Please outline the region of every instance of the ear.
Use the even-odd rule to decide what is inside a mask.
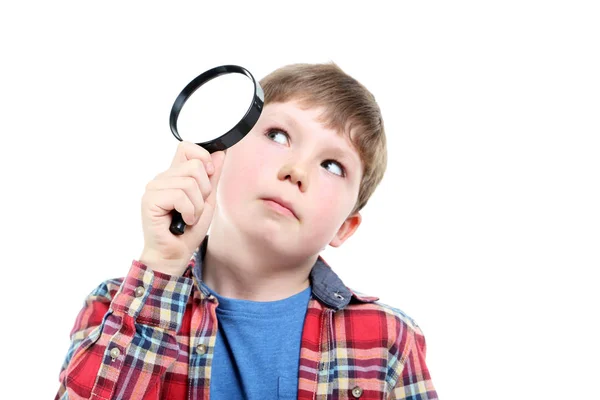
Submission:
[[[344,222],[337,232],[335,236],[329,244],[330,246],[334,247],[338,247],[342,245],[349,237],[353,235],[356,230],[360,225],[362,220],[362,217],[359,212],[357,212],[349,216]]]

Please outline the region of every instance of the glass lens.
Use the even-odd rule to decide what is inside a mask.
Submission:
[[[217,77],[207,82],[196,90],[188,99],[181,109],[177,123],[177,127],[180,137],[184,140],[196,143],[206,142],[219,137],[226,133],[242,119],[252,103],[254,96],[254,86],[251,78],[239,73],[228,73]]]

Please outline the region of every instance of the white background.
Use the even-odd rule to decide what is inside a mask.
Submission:
[[[325,258],[351,288],[374,295],[414,317],[424,331],[428,342],[428,364],[440,396],[445,399],[528,399],[599,398],[598,268],[600,264],[600,57],[600,13],[592,1],[415,2],[398,4],[371,2],[225,2],[219,6],[196,3],[123,1],[81,2],[4,2],[0,9],[1,71],[1,164],[2,346],[2,398],[52,399],[58,386],[58,374],[69,344],[69,332],[86,295],[103,280],[124,275],[143,247],[139,205],[146,183],[167,167],[178,143],[168,129],[168,112],[177,93],[198,73],[226,62],[243,65],[259,78],[287,63],[333,61],[373,91],[383,111],[389,146],[389,166],[386,176],[363,213],[363,226],[342,248],[325,250]]]

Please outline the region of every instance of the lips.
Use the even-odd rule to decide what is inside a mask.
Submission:
[[[287,201],[277,197],[271,197],[267,198],[263,198],[262,200],[269,201],[276,203],[280,206],[288,210],[292,213],[294,217],[298,219],[298,217],[291,203]]]

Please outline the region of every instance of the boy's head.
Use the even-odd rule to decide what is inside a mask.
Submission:
[[[386,143],[382,118],[378,105],[369,91],[334,64],[295,64],[278,69],[260,81],[265,93],[265,106],[257,123],[244,139],[228,150],[222,170],[217,198],[218,208],[211,230],[224,233],[251,235],[288,256],[301,258],[309,254],[316,254],[328,244],[337,247],[352,235],[361,222],[360,212],[382,178],[386,167]]]
[[[387,163],[387,153],[385,131],[380,109],[373,95],[360,83],[346,73],[334,63],[328,64],[294,64],[279,68],[259,81],[265,93],[265,104],[298,100],[304,107],[320,107],[324,109],[323,122],[327,128],[336,130],[340,134],[349,137],[363,164],[363,172],[357,202],[351,213],[358,212],[364,207],[383,177]]]

